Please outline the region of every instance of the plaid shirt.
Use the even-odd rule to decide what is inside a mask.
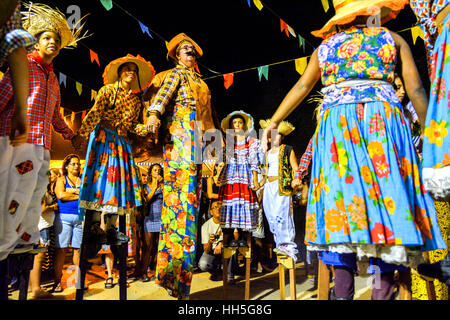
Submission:
[[[172,101],[174,105],[180,105],[194,109],[196,108],[196,102],[191,92],[189,84],[188,75],[195,79],[199,77],[198,74],[191,70],[180,65],[178,65],[168,73],[165,78],[162,85],[157,94],[152,101],[151,105],[149,106],[148,111],[155,110],[163,113],[167,105]],[[176,95],[174,95],[176,91]]]
[[[450,0],[410,0],[410,5],[416,16],[418,20],[418,23],[424,33],[424,40],[427,53],[428,66],[430,71],[431,66],[433,63],[432,59],[434,46],[437,36],[438,28],[436,24],[436,17],[441,10],[447,5],[450,4]]]
[[[6,58],[10,54],[16,49],[22,47],[29,47],[36,43],[36,38],[22,28],[20,8],[20,2],[13,14],[6,23],[0,30],[0,66],[2,66]]]
[[[28,55],[29,68],[29,95],[27,101],[28,106],[27,112],[30,128],[28,136],[27,143],[39,145],[43,145],[45,149],[51,149],[51,126],[67,140],[72,138],[74,134],[61,116],[59,111],[60,103],[60,89],[58,80],[54,72],[47,73],[39,63],[35,61],[31,55]],[[11,121],[14,114],[15,103],[9,68],[5,75],[0,81],[0,120],[0,136],[8,136],[11,129]]]
[[[302,156],[300,160],[299,166],[294,175],[294,179],[303,179],[308,173],[308,169],[312,158],[313,146],[313,138],[311,138],[309,142],[306,150]]]
[[[87,139],[98,123],[102,120],[108,121],[112,126],[116,127],[119,135],[125,136],[128,131],[132,131],[139,135],[144,136],[148,134],[148,132],[143,124],[138,124],[139,113],[142,107],[140,99],[131,90],[127,91],[115,83],[103,86],[98,92],[95,104],[87,114],[83,121],[78,133]],[[116,106],[112,108],[114,101]]]

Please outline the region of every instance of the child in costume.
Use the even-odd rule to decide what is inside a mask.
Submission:
[[[295,230],[293,214],[292,197],[294,191],[291,185],[294,171],[295,172],[298,166],[296,157],[292,146],[282,144],[282,140],[295,129],[291,123],[284,121],[279,124],[278,131],[272,131],[272,135],[277,132],[275,136],[269,138],[269,142],[272,146],[266,154],[266,163],[263,203],[264,211],[276,244],[275,252],[287,255],[296,261],[298,252],[296,243],[294,242],[295,236]],[[263,130],[270,124],[270,119],[265,120],[260,120],[260,125]]]

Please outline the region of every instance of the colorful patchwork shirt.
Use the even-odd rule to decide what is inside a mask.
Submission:
[[[141,102],[138,96],[133,93],[132,90],[127,91],[115,83],[114,84],[104,85],[99,91],[94,105],[87,114],[83,121],[78,133],[85,138],[88,139],[89,135],[94,129],[97,124],[102,120],[108,121],[112,126],[116,128],[119,135],[126,136],[127,132],[130,131],[142,136],[144,136],[148,134],[144,124],[139,124],[138,119],[142,106]]]
[[[29,70],[29,91],[27,112],[30,129],[28,136],[27,143],[39,145],[43,145],[45,149],[51,149],[51,126],[67,140],[71,139],[74,135],[73,131],[69,128],[59,112],[60,104],[60,90],[59,83],[56,76],[53,71],[48,72],[40,65],[34,57],[28,54]],[[0,123],[0,136],[7,136],[10,134],[12,118],[14,114],[15,104],[10,72],[8,68],[8,70],[0,81],[0,117],[2,120]]]
[[[26,48],[31,46],[36,43],[36,38],[22,28],[20,8],[20,3],[15,10],[13,14],[1,29],[0,32],[0,67],[3,64],[7,56],[12,53],[16,49],[22,47]]]
[[[410,0],[410,5],[416,16],[418,20],[418,23],[424,34],[424,39],[425,45],[427,52],[427,58],[429,70],[431,70],[432,61],[434,45],[438,34],[438,27],[436,24],[436,17],[441,10],[449,4],[450,4],[450,0]]]

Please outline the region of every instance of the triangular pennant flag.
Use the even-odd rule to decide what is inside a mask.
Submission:
[[[113,7],[112,0],[100,0],[100,1],[106,10],[108,10],[108,11]]]
[[[263,5],[260,0],[253,0],[254,3],[256,7],[260,10],[263,8]]]
[[[71,115],[71,123],[74,124],[75,118],[75,112],[72,112]]]
[[[328,0],[321,0],[322,2],[323,7],[326,13],[328,11],[329,7],[329,5]]]
[[[82,84],[78,82],[76,82],[76,88],[78,92],[79,95],[81,95],[82,91]]]
[[[198,63],[195,63],[194,66],[194,68],[199,75],[200,73],[200,69],[199,71]]]
[[[67,87],[66,85],[66,81],[67,79],[66,75],[61,72],[60,71],[59,78],[59,84],[64,83],[64,86]]]
[[[84,110],[83,112],[82,110],[81,120],[83,121],[86,115],[86,110]]]
[[[234,73],[223,74],[224,80],[224,85],[227,90],[233,83],[234,77]]]
[[[166,49],[168,49],[168,43],[169,42],[165,41]]]
[[[140,26],[143,33],[147,33],[149,37],[153,39],[153,38],[149,31],[148,27],[143,24],[139,21],[138,21]]]
[[[91,89],[91,101],[95,99],[96,99],[97,93],[96,91]]]
[[[261,81],[261,76],[263,75],[267,81],[268,79],[268,65],[264,65],[266,66],[262,66],[258,67],[258,71],[259,81]]]
[[[295,67],[297,72],[302,76],[306,68],[307,64],[307,57],[303,57],[301,58],[295,59]]]
[[[247,0],[248,6],[251,7],[251,5],[250,0]]]
[[[297,36],[293,28],[288,25],[287,24],[287,28],[290,34],[295,37]]]
[[[280,18],[280,27],[281,31],[285,31],[287,37],[289,37],[288,25]]]
[[[99,57],[98,59],[98,54],[93,51],[90,49],[89,48],[90,52],[90,56],[91,62],[92,62],[96,61],[99,66],[100,66]]]
[[[420,38],[424,39],[423,31],[422,30],[419,26],[414,26],[416,27],[411,28],[411,32],[413,40],[414,46],[418,37],[422,37]]]
[[[0,71],[0,79],[3,78],[4,74],[4,73]]]
[[[303,50],[304,53],[305,51],[305,40],[302,36],[298,35],[299,41],[299,45]]]

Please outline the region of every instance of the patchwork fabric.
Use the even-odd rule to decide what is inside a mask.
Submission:
[[[21,237],[21,239],[27,242],[30,240],[31,236],[31,235],[25,232],[24,232]]]
[[[13,200],[12,200],[9,206],[8,210],[11,215],[14,215],[16,212],[19,206],[19,203],[17,201]]]
[[[33,170],[33,162],[30,160],[28,160],[16,165],[16,169],[19,173],[19,174],[23,175]]]

